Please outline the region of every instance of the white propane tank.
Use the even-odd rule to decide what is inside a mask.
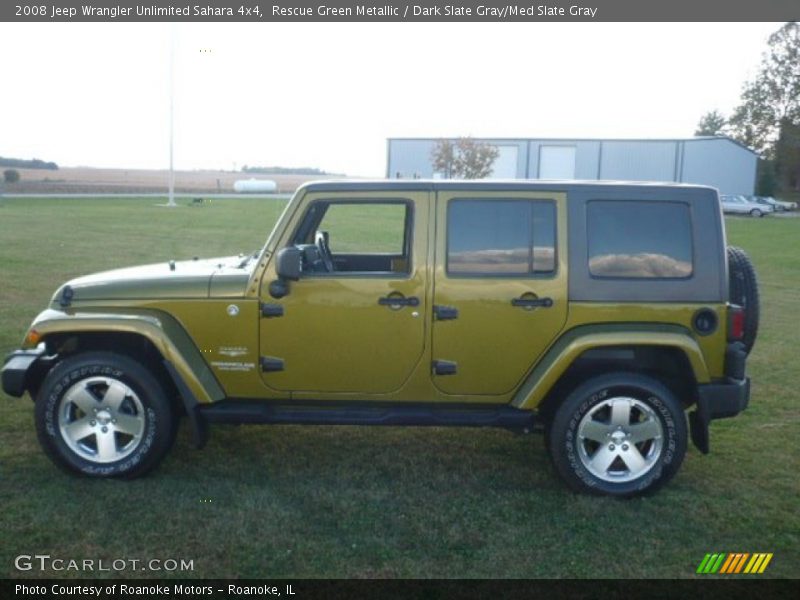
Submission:
[[[278,189],[277,183],[272,180],[268,180],[251,178],[246,180],[238,180],[234,182],[233,187],[234,191],[238,193],[276,193]]]

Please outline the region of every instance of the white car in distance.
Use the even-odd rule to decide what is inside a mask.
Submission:
[[[793,210],[797,210],[798,206],[797,202],[778,200],[773,197],[760,197],[764,200],[773,205],[776,211],[783,210],[788,211]]]
[[[755,202],[749,201],[746,197],[737,195],[721,195],[720,200],[724,213],[729,214],[748,214],[754,217],[762,217],[766,214],[772,213],[774,209],[769,205],[759,204]]]

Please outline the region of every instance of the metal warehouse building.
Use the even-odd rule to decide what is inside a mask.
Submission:
[[[755,187],[757,156],[753,151],[727,137],[696,137],[683,139],[503,139],[475,138],[479,141],[495,145],[499,151],[491,178],[512,179],[550,179],[617,180],[674,182],[702,184],[718,188],[720,193],[752,195]],[[431,152],[438,139],[432,138],[389,138],[387,146],[387,178],[427,178],[441,176],[434,172],[431,162]]]

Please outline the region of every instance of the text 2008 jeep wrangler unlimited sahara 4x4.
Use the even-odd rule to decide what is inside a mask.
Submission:
[[[57,465],[91,476],[137,476],[154,468],[171,445],[180,414],[188,415],[198,447],[205,444],[209,422],[487,426],[526,431],[542,427],[556,471],[576,490],[622,496],[652,491],[672,477],[684,458],[689,434],[702,453],[708,451],[708,422],[742,412],[750,397],[744,362],[757,334],[758,294],[754,271],[742,250],[727,247],[717,191],[695,186],[603,183],[527,182],[384,181],[312,183],[297,190],[260,253],[251,257],[165,263],[96,274],[71,281],[57,289],[50,307],[34,320],[20,350],[9,356],[2,372],[3,389],[10,395],[32,394],[39,439]]]

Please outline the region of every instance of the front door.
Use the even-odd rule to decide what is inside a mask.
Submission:
[[[503,395],[514,390],[525,374],[554,339],[565,323],[567,314],[566,231],[566,201],[564,193],[516,192],[447,191],[438,193],[432,368],[435,386],[444,393],[456,395]]]
[[[289,294],[279,299],[270,298],[267,284],[275,278],[274,264],[268,268],[262,288],[262,303],[281,308],[272,310],[273,315],[261,319],[261,347],[264,381],[271,388],[288,392],[384,394],[400,389],[421,359],[425,346],[425,319],[426,303],[429,192],[385,192],[376,193],[348,192],[317,193],[310,197],[282,246],[295,245],[303,250],[303,272],[299,281],[289,283]]]

